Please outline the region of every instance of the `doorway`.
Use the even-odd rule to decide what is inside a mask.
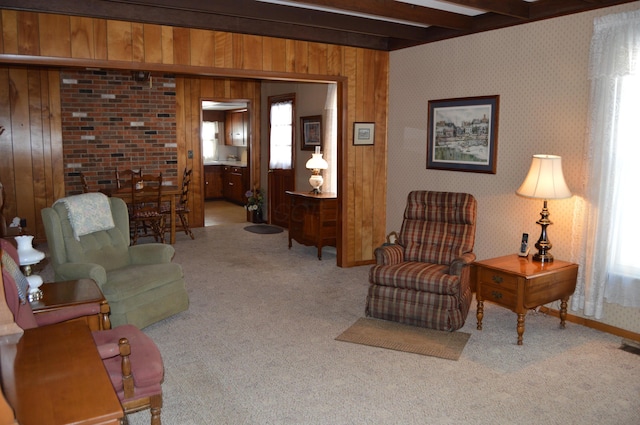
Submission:
[[[204,182],[203,195],[204,201],[203,205],[204,227],[211,226],[246,222],[246,212],[244,208],[244,195],[250,180],[248,164],[250,152],[249,112],[250,102],[246,100],[231,100],[201,99],[201,132],[202,158]]]

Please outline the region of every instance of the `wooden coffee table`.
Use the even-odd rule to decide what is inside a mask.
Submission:
[[[93,279],[79,279],[75,280],[44,283],[40,288],[43,293],[42,299],[31,303],[32,310],[36,316],[42,314],[53,314],[60,313],[62,309],[75,308],[85,311],[87,315],[81,316],[80,320],[84,319],[92,331],[98,330],[111,329],[111,325],[109,317],[110,308],[108,303],[97,284]]]

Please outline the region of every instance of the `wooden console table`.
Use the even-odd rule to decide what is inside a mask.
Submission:
[[[3,391],[7,400],[14,411],[17,422],[22,425],[118,425],[124,414],[119,400],[108,376],[89,329],[84,322],[74,321],[40,327],[26,330],[17,343],[3,343],[0,347]]]
[[[532,309],[556,300],[561,300],[560,317],[561,321],[560,326],[564,329],[567,312],[567,301],[575,290],[577,279],[578,265],[564,261],[542,262],[533,261],[531,256],[523,257],[515,254],[472,263],[471,278],[476,283],[477,315],[477,329],[482,331],[482,321],[484,313],[484,299],[510,309],[517,314],[517,344],[522,346],[525,327],[525,316],[528,309]]]
[[[318,259],[322,260],[322,246],[336,246],[337,226],[337,219],[338,211],[336,194],[332,193],[324,193],[316,194],[305,192],[299,192],[287,191],[286,193],[289,199],[290,207],[288,237],[288,247],[292,248],[292,239],[306,246],[316,246],[318,251]]]

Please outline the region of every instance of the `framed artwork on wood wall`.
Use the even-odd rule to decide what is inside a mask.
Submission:
[[[322,147],[322,116],[320,115],[313,116],[301,117],[301,140],[302,138],[301,150],[315,150],[316,145]]]
[[[375,123],[371,122],[354,122],[353,139],[353,145],[374,145],[375,127]]]
[[[428,102],[427,169],[435,169],[496,174],[496,169],[499,108],[499,95],[487,96],[433,100]]]

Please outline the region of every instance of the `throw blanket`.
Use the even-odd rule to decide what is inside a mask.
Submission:
[[[98,192],[93,193],[85,193],[64,198],[57,200],[54,205],[59,202],[64,204],[67,210],[70,223],[73,230],[75,239],[79,241],[79,237],[85,235],[98,231],[107,230],[111,229],[115,227],[108,198],[107,196]]]

